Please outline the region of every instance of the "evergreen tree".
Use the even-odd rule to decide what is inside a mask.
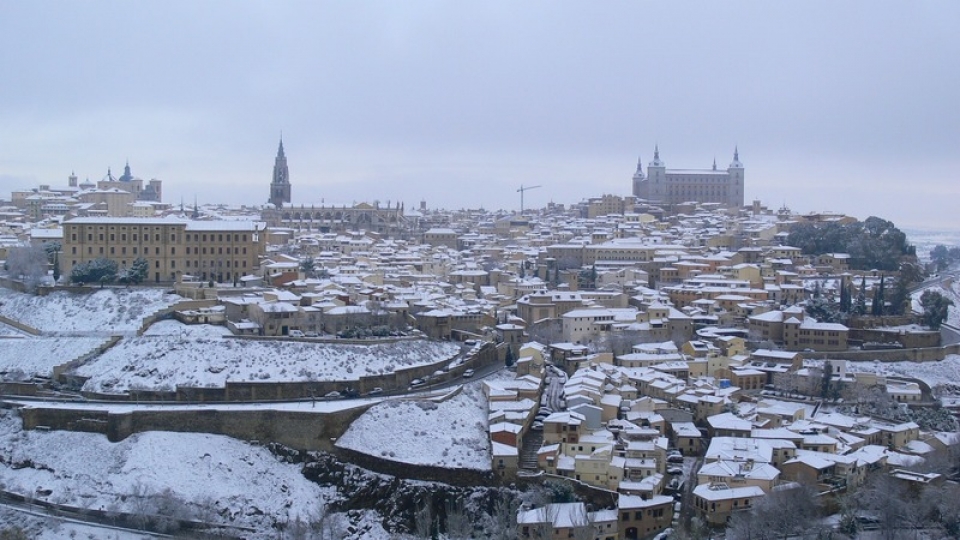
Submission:
[[[54,252],[53,270],[52,268],[53,273],[54,283],[58,282],[61,276],[61,270],[59,262],[59,252]]]
[[[901,277],[896,280],[893,290],[890,304],[890,311],[892,314],[899,315],[910,312],[910,297],[908,285],[906,280]]]
[[[840,287],[840,293],[839,308],[841,313],[849,313],[851,306],[851,297],[850,284],[845,277],[843,278]]]
[[[871,309],[871,316],[879,317],[883,315],[883,309],[885,301],[884,296],[884,290],[885,286],[884,279],[886,277],[882,275],[879,285],[874,294]]]
[[[513,366],[515,362],[514,354],[513,353],[512,346],[508,345],[505,356],[505,366],[509,367]]]
[[[927,290],[922,295],[920,299],[921,306],[923,307],[923,322],[931,328],[935,330],[939,329],[942,322],[947,319],[949,307],[953,305],[952,300],[943,296],[940,292],[932,290]]]
[[[857,302],[855,312],[858,315],[862,315],[866,314],[866,287],[865,276],[863,276],[861,284],[860,289],[857,296]]]
[[[117,276],[118,266],[116,262],[105,258],[99,258],[85,263],[81,263],[74,266],[71,272],[71,281],[77,283],[94,283],[99,282],[101,285],[112,282]]]
[[[823,370],[821,382],[821,397],[825,398],[829,397],[833,375],[833,367],[830,361],[828,360],[824,362],[822,370]]]

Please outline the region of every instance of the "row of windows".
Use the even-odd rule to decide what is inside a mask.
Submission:
[[[233,255],[247,255],[247,247],[242,248],[233,248]],[[210,255],[224,255],[224,248],[217,248],[217,253],[214,252],[214,248],[210,248]],[[110,246],[109,251],[109,255],[116,255],[116,247]],[[120,255],[127,255],[127,247],[120,247]],[[105,254],[105,248],[102,246],[98,248],[98,252],[101,256]],[[74,245],[71,249],[71,254],[76,255],[79,249]],[[176,256],[176,248],[171,246],[170,253],[171,256]],[[193,248],[193,255],[200,254],[201,248]],[[132,250],[132,255],[138,255],[138,247],[134,246]],[[149,247],[144,247],[142,253],[144,255],[149,255]],[[87,254],[93,255],[93,247],[88,245]],[[160,257],[160,248],[156,247],[153,254]],[[202,248],[202,255],[208,255],[207,247]],[[231,255],[230,248],[226,248],[226,254]],[[189,246],[186,250],[186,255],[190,254]]]
[[[185,242],[195,241],[202,242],[212,241],[223,242],[226,235],[226,241],[231,241],[231,234],[194,234],[185,234]],[[233,242],[248,242],[248,234],[233,234]],[[97,237],[99,242],[103,242],[107,237],[106,233],[98,233]],[[136,242],[140,241],[141,235],[137,234],[131,234],[131,241]],[[148,232],[142,235],[142,242],[150,242],[150,236]],[[169,242],[173,243],[177,242],[177,234],[170,234]],[[87,242],[94,242],[94,233],[87,233]],[[119,236],[121,242],[127,242],[127,234],[122,232]],[[117,235],[114,233],[109,233],[109,241],[115,242]],[[76,243],[78,237],[77,233],[71,233],[71,241]],[[161,242],[161,234],[154,234],[154,242]]]
[[[234,267],[239,268],[247,268],[247,261],[228,261],[219,260],[217,261],[203,261],[202,267],[204,268],[225,267],[230,268]],[[193,260],[192,268],[201,268],[200,261]],[[170,260],[170,269],[176,269],[176,260]],[[160,268],[161,264],[160,260],[155,260],[155,268]],[[128,264],[126,260],[122,260],[120,264],[124,268]],[[187,260],[185,264],[187,268],[191,268],[191,261]],[[71,262],[75,266],[79,263],[76,259]]]

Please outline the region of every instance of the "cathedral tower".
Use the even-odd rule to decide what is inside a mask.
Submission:
[[[291,200],[291,186],[289,180],[289,173],[281,137],[275,162],[270,189],[270,196],[269,203],[278,208],[282,207],[284,203],[289,203]]]

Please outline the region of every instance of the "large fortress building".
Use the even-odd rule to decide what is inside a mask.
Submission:
[[[633,177],[633,195],[654,204],[677,204],[686,202],[717,203],[730,206],[742,206],[744,202],[744,167],[739,159],[738,150],[735,149],[732,163],[724,170],[718,170],[715,159],[711,169],[668,169],[660,158],[658,145],[655,149],[654,158],[649,164],[645,176],[642,166],[642,161],[638,160],[637,169]]]

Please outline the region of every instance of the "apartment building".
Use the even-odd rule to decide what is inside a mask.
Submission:
[[[260,257],[266,249],[262,223],[239,221],[196,221],[168,219],[106,218],[75,218],[63,223],[63,250],[60,259],[63,274],[69,276],[73,266],[101,258],[114,260],[120,268],[129,268],[135,259],[142,257],[148,261],[150,269],[147,280],[154,282],[175,282],[188,275],[206,281],[230,282],[258,269]]]

